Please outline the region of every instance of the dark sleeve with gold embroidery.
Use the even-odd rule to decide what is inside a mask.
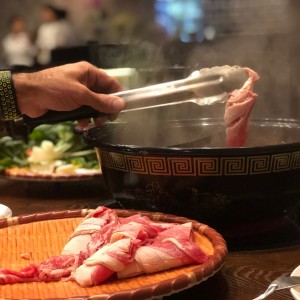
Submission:
[[[7,121],[16,119],[20,117],[20,113],[17,106],[17,101],[13,83],[12,79],[12,75],[10,70],[0,70],[0,119],[3,121]]]

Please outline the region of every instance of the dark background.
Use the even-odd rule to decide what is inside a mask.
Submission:
[[[189,48],[183,43],[182,49],[171,39],[166,40],[157,35],[151,36],[146,33],[136,39],[148,41],[158,49],[164,47],[166,43],[170,43],[170,61],[159,61],[159,65],[172,65],[176,64],[189,66],[193,68],[211,67],[215,65],[234,64],[251,67],[259,73],[261,78],[256,87],[259,96],[253,115],[260,117],[300,118],[299,100],[300,94],[299,77],[299,28],[300,6],[298,0],[199,0],[203,9],[202,26],[212,26],[216,31],[215,39],[202,41]],[[50,1],[32,0],[14,0],[2,1],[0,15],[0,40],[7,32],[7,21],[13,14],[20,14],[24,15],[28,25],[28,29],[33,35],[40,22],[39,11],[43,3],[52,3],[68,10],[70,20],[81,37],[83,45],[90,41],[95,41],[100,44],[116,44],[135,41],[128,32],[116,32],[115,25],[116,20],[120,20],[120,15],[128,14],[137,16],[144,24],[152,24],[155,20],[154,0],[54,0]],[[3,55],[0,51],[0,63]]]

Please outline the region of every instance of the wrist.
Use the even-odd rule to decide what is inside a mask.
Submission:
[[[4,121],[8,121],[16,119],[20,117],[21,115],[18,107],[16,94],[14,85],[11,72],[10,70],[0,70],[0,120]]]
[[[38,72],[36,73],[18,73],[13,75],[14,86],[19,110],[22,115],[26,115],[32,118],[38,117],[45,113],[47,110],[43,108],[43,97],[41,91],[41,87],[44,85],[41,83],[42,79]],[[42,101],[38,101],[39,98]]]

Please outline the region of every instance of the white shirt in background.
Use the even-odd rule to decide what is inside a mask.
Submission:
[[[8,66],[27,66],[29,67],[34,65],[34,61],[35,51],[34,46],[33,46],[27,33],[22,32],[17,34],[10,33],[3,39],[2,44],[3,49],[6,62]]]
[[[37,33],[37,37],[36,46],[38,47],[39,51],[37,58],[38,62],[43,65],[47,64],[51,62],[51,50],[59,48],[65,48],[74,46],[78,45],[78,41],[74,32],[72,28],[68,22],[64,20],[59,20],[61,21],[57,21],[49,23],[43,23],[39,28]]]

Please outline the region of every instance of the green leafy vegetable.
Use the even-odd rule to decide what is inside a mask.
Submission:
[[[20,141],[14,140],[10,137],[5,136],[0,139],[0,172],[4,172],[4,169],[9,168],[15,166],[24,167],[24,166],[28,165],[26,151],[28,147],[24,142]]]
[[[19,167],[24,167],[28,165],[27,155],[26,152],[34,146],[40,146],[43,141],[47,140],[52,142],[57,150],[63,153],[60,158],[63,162],[70,163],[83,168],[95,168],[99,167],[95,151],[96,150],[88,148],[88,146],[83,143],[81,135],[75,134],[73,130],[76,124],[72,122],[65,122],[54,125],[42,125],[35,128],[28,138],[28,144],[18,140],[14,140],[10,137],[2,137],[0,140],[0,172],[3,172],[7,168],[16,166]]]
[[[73,152],[82,150],[88,148],[83,142],[81,137],[79,134],[75,134],[73,131],[75,124],[72,122],[65,122],[60,124],[52,125],[41,125],[35,128],[29,136],[29,146],[31,147],[35,145],[40,145],[43,140],[48,140],[53,142],[56,147],[61,147],[64,151]]]

